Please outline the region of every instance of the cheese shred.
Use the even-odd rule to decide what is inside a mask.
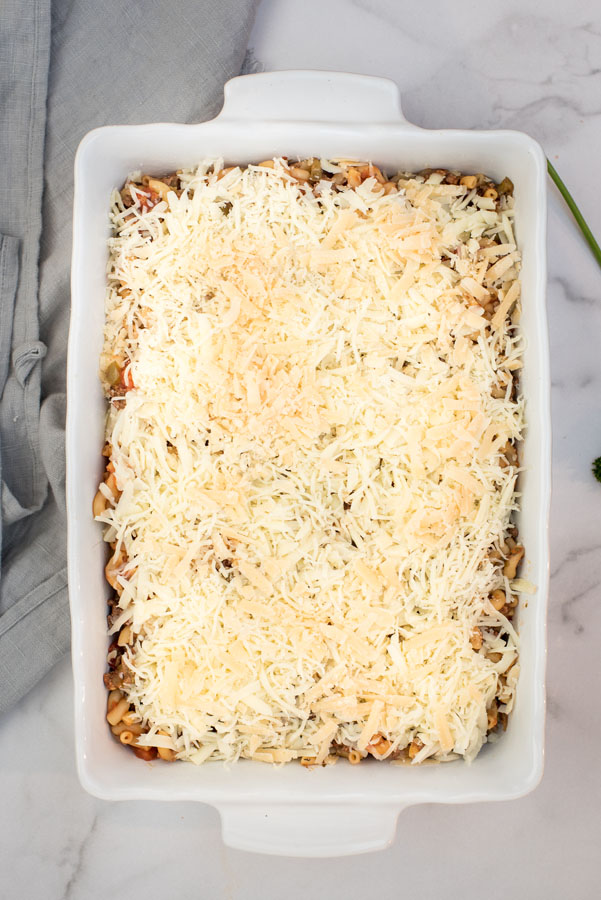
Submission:
[[[519,253],[513,240],[513,208],[438,177],[400,175],[391,191],[369,173],[355,188],[323,179],[315,187],[292,176],[286,161],[226,169],[213,158],[179,174],[179,190],[164,186],[154,204],[126,205],[118,191],[113,195],[105,338],[101,369],[110,406],[106,433],[118,496],[105,487],[106,508],[99,516],[118,565],[117,628],[126,623],[133,638],[124,651],[125,691],[132,711],[145,726],[139,746],[162,748],[192,762],[246,758],[281,763],[303,757],[325,762],[333,744],[364,753],[377,734],[393,759],[418,739],[421,759],[473,759],[487,738],[487,712],[501,695],[509,712],[516,681],[505,675],[517,658],[517,638],[504,610],[490,604],[491,591],[508,587],[499,562],[516,505],[517,464],[505,451],[522,437],[523,405],[512,380],[521,360],[521,339],[515,324],[519,305]],[[112,390],[111,365],[118,365],[125,391]],[[345,171],[345,165],[322,161],[324,172]],[[483,639],[475,650],[474,628]]]

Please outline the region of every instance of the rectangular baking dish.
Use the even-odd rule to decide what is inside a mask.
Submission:
[[[224,841],[232,847],[274,854],[305,856],[334,856],[384,848],[393,840],[399,811],[415,803],[457,803],[514,799],[535,788],[543,769],[545,630],[548,572],[547,526],[550,496],[550,423],[549,370],[545,299],[546,166],[542,150],[534,140],[520,132],[426,131],[407,122],[402,115],[398,89],[391,80],[341,73],[294,71],[236,77],[226,85],[224,109],[215,120],[198,125],[156,124],[99,128],[86,135],[76,156],[71,318],[68,371],[67,472],[69,569],[77,760],[80,782],[91,793],[104,799],[195,800],[214,805],[221,813]],[[391,171],[443,167],[510,177],[515,186],[517,239],[523,254],[523,327],[526,343],[522,388],[526,399],[527,427],[522,456],[520,534],[527,552],[523,574],[539,588],[534,596],[522,598],[518,625],[521,638],[521,670],[516,703],[507,731],[498,743],[485,746],[475,762],[414,767],[372,762],[353,767],[344,763],[311,771],[293,764],[279,768],[245,760],[228,769],[222,764],[144,764],[112,739],[105,721],[106,693],[102,680],[107,649],[106,620],[105,547],[98,524],[92,520],[91,503],[100,478],[105,406],[98,377],[98,361],[102,343],[110,193],[133,170],[161,173],[193,165],[205,156],[223,156],[228,164],[253,162],[278,155],[365,158]]]

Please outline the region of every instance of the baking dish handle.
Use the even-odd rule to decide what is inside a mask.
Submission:
[[[402,113],[399,89],[393,81],[384,78],[347,73],[305,70],[262,73],[237,77],[227,82],[224,89],[224,107],[218,118],[223,121],[264,121],[275,120],[280,121],[346,123],[391,123],[413,129],[417,127],[407,122]]]
[[[247,851],[275,855],[305,857],[335,857],[385,849],[393,841],[400,807],[385,805],[318,805],[310,804],[287,804],[265,807],[255,805],[227,804],[219,806],[222,822],[223,842],[230,847]]]

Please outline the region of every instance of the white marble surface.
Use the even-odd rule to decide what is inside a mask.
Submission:
[[[546,772],[540,788],[523,800],[500,804],[413,807],[401,816],[395,845],[383,853],[350,859],[310,861],[267,858],[229,850],[221,844],[218,815],[208,807],[193,804],[105,803],[87,796],[79,786],[74,768],[71,673],[67,659],[13,712],[0,721],[1,860],[0,897],[15,900],[86,900],[90,898],[189,898],[261,900],[371,896],[435,898],[576,898],[580,900],[601,896],[597,861],[601,827],[601,782],[598,765],[601,737],[598,692],[601,603],[601,487],[591,477],[590,462],[601,450],[601,274],[556,194],[551,190],[549,225],[550,277],[548,297],[552,355],[554,438],[554,493],[551,528],[552,574],[549,625],[549,705]],[[424,127],[519,128],[537,137],[572,189],[596,235],[601,235],[599,175],[601,163],[601,5],[595,0],[507,0],[503,3],[467,0],[413,4],[384,0],[263,0],[251,40],[251,68],[330,68],[390,76],[402,87],[406,117]]]

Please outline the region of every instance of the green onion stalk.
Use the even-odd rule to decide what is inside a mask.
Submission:
[[[547,166],[549,174],[561,194],[572,214],[592,252],[599,266],[601,267],[601,248],[597,242],[571,194],[555,169],[551,162],[547,158]]]

